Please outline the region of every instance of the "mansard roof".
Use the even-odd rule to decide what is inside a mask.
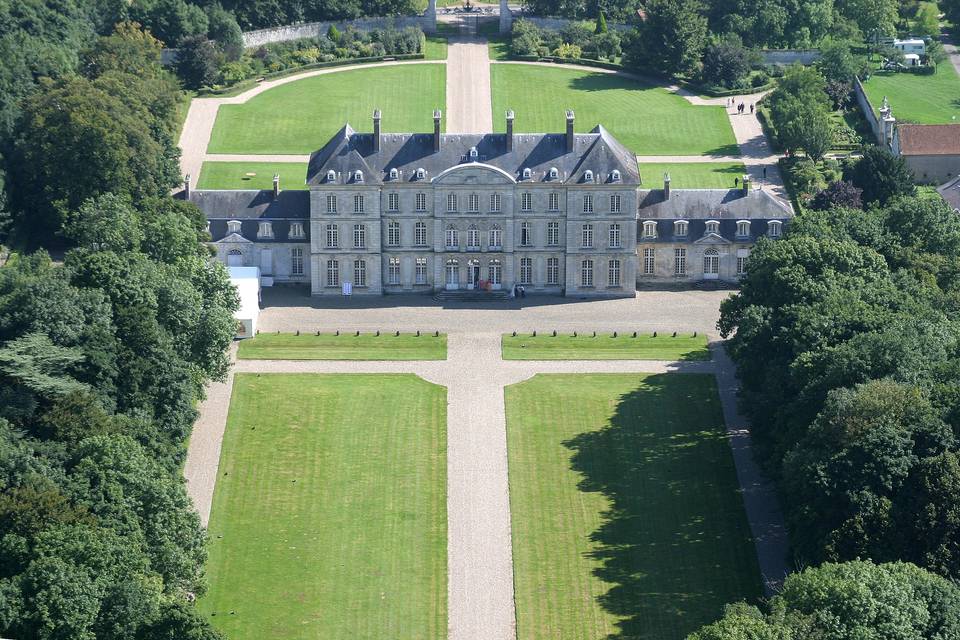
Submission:
[[[303,190],[282,191],[275,197],[272,190],[192,190],[188,200],[198,206],[204,213],[207,219],[249,219],[253,218],[276,219],[280,218],[301,219],[309,219],[310,212],[309,191]]]
[[[727,219],[784,219],[793,217],[793,211],[789,205],[764,190],[751,190],[747,193],[742,189],[671,189],[668,199],[663,189],[639,190],[639,218],[644,219],[688,220]]]
[[[307,184],[312,185],[328,184],[328,172],[332,170],[336,176],[334,184],[352,184],[356,170],[363,171],[363,183],[378,185],[390,182],[390,171],[395,168],[398,172],[397,182],[416,182],[417,169],[425,169],[425,182],[456,165],[478,162],[499,168],[519,181],[523,180],[523,169],[531,169],[531,182],[550,182],[549,170],[556,167],[559,174],[557,182],[583,184],[586,171],[593,171],[593,184],[610,184],[613,170],[620,171],[620,185],[639,186],[640,178],[635,156],[600,125],[587,134],[574,134],[573,152],[567,152],[566,134],[513,134],[513,150],[507,150],[507,134],[441,134],[440,151],[434,151],[434,133],[382,133],[380,151],[374,151],[374,134],[356,132],[347,124],[330,139],[324,147],[311,155],[307,173]],[[471,161],[470,150],[475,148],[478,156]]]

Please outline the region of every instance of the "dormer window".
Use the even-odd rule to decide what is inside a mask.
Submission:
[[[782,232],[782,222],[777,220],[772,220],[768,222],[768,235],[773,238],[777,238],[781,236]]]
[[[688,232],[688,222],[683,220],[674,222],[674,235],[679,237],[683,237],[687,236]]]
[[[736,235],[741,238],[745,238],[750,236],[750,221],[746,220],[742,220],[737,222],[737,228]]]
[[[657,225],[656,221],[645,221],[643,224],[643,237],[649,239],[655,239],[657,236]]]
[[[476,161],[478,158],[478,151],[476,147],[471,147],[469,151],[469,157],[471,161]]]
[[[331,183],[336,181],[336,172],[332,169],[327,172],[327,182]]]
[[[391,168],[389,172],[389,179],[394,181],[399,179],[399,171],[395,168]]]
[[[289,235],[290,238],[301,239],[305,237],[304,228],[303,224],[300,222],[291,222],[290,226]]]
[[[584,181],[590,183],[594,182],[594,175],[592,170],[586,170],[584,174]]]
[[[611,181],[614,182],[620,182],[621,180],[621,174],[619,170],[613,170],[611,173]]]
[[[261,221],[259,225],[257,237],[260,238],[273,238],[273,231],[271,222],[267,222]]]
[[[362,171],[361,170],[357,170],[354,174],[354,181],[357,183],[363,183],[364,181],[364,176]]]
[[[417,168],[416,173],[416,178],[417,180],[421,180],[425,179],[425,169],[421,168]]]
[[[522,179],[525,180],[530,180],[532,177],[532,170],[529,168],[524,168],[522,172]]]
[[[559,176],[559,173],[557,168],[552,166],[549,170],[549,179],[552,180],[557,180]]]
[[[228,233],[241,233],[241,222],[237,220],[231,220],[227,222],[228,229]]]
[[[714,220],[708,220],[706,223],[705,234],[719,234],[719,222]]]

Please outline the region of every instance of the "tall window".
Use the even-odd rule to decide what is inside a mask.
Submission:
[[[608,234],[609,248],[614,248],[618,249],[621,248],[621,233],[620,224],[615,223],[610,225]]]
[[[559,211],[559,194],[556,192],[551,192],[549,195],[548,207],[549,211],[554,212]]]
[[[583,196],[583,213],[593,213],[594,209],[593,204],[593,197],[590,193]]]
[[[291,274],[297,276],[302,276],[304,272],[303,249],[300,247],[295,247],[291,249]]]
[[[364,197],[358,194],[354,196],[354,213],[364,213]]]
[[[528,192],[524,192],[521,197],[521,211],[532,211],[532,194]]]
[[[453,193],[447,194],[447,212],[457,212],[457,195]]]
[[[366,248],[366,226],[362,224],[358,224],[353,226],[354,242],[354,248]]]
[[[719,253],[715,250],[711,249],[704,252],[703,263],[703,271],[705,276],[717,276],[719,273]]]
[[[497,193],[490,194],[490,213],[497,213],[501,212],[501,194]]]
[[[653,248],[645,248],[643,251],[643,273],[646,275],[653,275],[655,271],[655,253]]]
[[[241,221],[235,220],[231,220],[227,222],[228,226],[228,233],[240,233],[241,231],[242,225]]]
[[[654,221],[645,221],[643,224],[643,237],[653,239],[657,237],[657,223]]]
[[[676,221],[674,224],[674,235],[682,237],[687,236],[688,230],[688,223],[685,221]]]
[[[388,196],[388,210],[392,212],[399,211],[399,193],[390,193]]]
[[[737,230],[736,235],[741,238],[745,237],[749,237],[750,233],[750,222],[745,220],[737,221]]]
[[[426,193],[417,193],[415,199],[415,207],[416,211],[421,212],[426,211]]]
[[[427,228],[425,223],[421,222],[417,222],[415,225],[415,244],[418,246],[425,246],[427,243]]]
[[[338,226],[335,224],[329,224],[325,226],[326,244],[326,248],[338,248],[339,244],[339,237]]]
[[[546,265],[546,285],[557,285],[559,282],[559,262],[558,258],[548,258]]]
[[[359,287],[365,287],[367,283],[366,278],[366,262],[363,260],[356,260],[354,263],[354,286]]]
[[[559,222],[549,222],[547,226],[547,244],[550,246],[557,246],[559,243]]]
[[[446,229],[446,247],[449,249],[454,249],[459,246],[458,233],[454,227],[451,226]]]
[[[739,256],[738,254],[736,261],[736,271],[737,275],[743,275],[746,270],[747,256]]]
[[[387,224],[387,242],[388,246],[400,246],[400,226],[399,222],[393,221]]]
[[[782,230],[782,221],[773,220],[768,223],[768,232],[769,236],[773,238],[777,238],[781,236]]]
[[[480,236],[479,231],[476,225],[471,225],[468,229],[467,246],[468,250],[473,250],[478,251],[480,248]]]
[[[621,265],[620,260],[613,259],[608,262],[608,287],[619,287],[621,283]]]
[[[686,275],[686,248],[675,248],[675,275]]]
[[[520,274],[519,279],[521,284],[528,285],[532,282],[532,258],[520,258]]]
[[[495,250],[499,250],[502,246],[502,230],[498,225],[494,225],[489,232],[489,248]]]
[[[476,194],[470,194],[468,198],[468,212],[475,213],[479,211],[479,196]]]
[[[326,264],[326,286],[331,287],[340,287],[339,262],[336,260],[328,260]]]
[[[719,222],[714,220],[708,220],[705,225],[705,234],[719,234]]]
[[[400,285],[400,258],[394,257],[389,259],[388,264],[388,284],[393,285]]]
[[[326,210],[328,214],[333,214],[337,213],[337,196],[332,194],[326,196]]]
[[[520,236],[520,242],[521,246],[532,246],[532,234],[531,227],[530,223],[524,222],[521,223]]]
[[[290,222],[289,237],[294,238],[300,239],[305,237],[305,235],[303,223],[299,222]]]
[[[593,287],[593,261],[589,259],[581,261],[581,287]]]
[[[273,234],[272,223],[270,222],[260,222],[258,230],[258,238],[272,238]]]
[[[593,248],[593,224],[583,224],[581,232],[581,248]]]
[[[427,258],[417,258],[415,264],[415,284],[422,285],[427,283]]]
[[[618,194],[614,194],[610,196],[610,213],[621,213],[621,196]]]

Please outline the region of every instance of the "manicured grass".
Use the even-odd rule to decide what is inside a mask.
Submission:
[[[506,129],[502,114],[511,107],[516,113],[515,128],[521,132],[561,132],[565,130],[565,110],[571,108],[576,111],[576,131],[587,132],[600,123],[637,155],[740,155],[724,106],[696,106],[658,86],[647,85],[616,75],[534,65],[496,64],[491,69],[495,128],[500,132]],[[534,86],[547,89],[534,91]]]
[[[741,179],[746,172],[745,164],[738,162],[727,163],[723,162],[700,162],[696,163],[641,163],[639,167],[644,188],[662,188],[664,172],[670,174],[672,188],[699,189],[712,189],[735,188],[734,179]]]
[[[442,35],[427,35],[425,41],[424,54],[426,60],[447,60],[447,55],[448,39]]]
[[[509,36],[499,36],[488,36],[488,49],[491,60],[500,61],[509,60],[511,40]]]
[[[936,73],[932,75],[919,75],[908,73],[875,72],[863,85],[875,111],[880,109],[883,97],[887,96],[894,115],[898,121],[926,124],[944,124],[957,122],[956,118],[960,117],[960,79],[951,63],[947,61],[938,65]]]
[[[555,336],[550,333],[540,333],[536,336],[519,334],[515,336],[508,334],[502,335],[502,352],[504,360],[709,360],[710,356],[705,335],[679,335],[673,338],[670,334],[654,336],[648,334],[632,337],[632,333],[620,334],[615,338],[610,334],[592,336],[592,332],[585,335],[559,334]]]
[[[680,374],[650,375],[597,374],[591,375],[542,375],[505,389],[518,640],[629,638],[647,640],[682,640],[690,631],[721,616],[725,603],[757,599],[762,592],[759,571],[735,474],[713,376]]]
[[[281,190],[299,190],[308,189],[305,183],[307,168],[306,163],[237,162],[203,162],[197,189],[272,189],[274,175],[279,173]],[[249,173],[257,174],[253,176],[246,175]]]
[[[435,335],[427,332],[419,336],[412,334],[402,334],[398,336],[391,332],[377,336],[373,333],[362,333],[359,337],[351,333],[338,335],[330,334],[305,334],[298,336],[294,334],[260,334],[253,338],[241,341],[238,352],[238,359],[327,360],[445,360],[447,356],[447,334]]]
[[[410,375],[322,375],[237,374],[235,381],[209,529],[208,592],[199,602],[199,610],[231,640],[271,640],[385,638],[446,639],[446,390]]]
[[[445,66],[438,64],[415,64],[387,67],[358,69],[311,77],[282,85],[259,94],[243,104],[221,106],[212,134],[208,153],[293,154],[307,154],[321,148],[335,132],[348,123],[357,131],[372,131],[372,112],[379,107],[383,114],[382,126],[385,132],[425,132],[433,130],[432,110],[445,107]]]

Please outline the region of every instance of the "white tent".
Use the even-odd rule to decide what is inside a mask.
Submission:
[[[236,288],[240,299],[240,305],[234,316],[237,322],[236,338],[246,338],[256,336],[257,324],[260,308],[260,269],[256,267],[240,267],[230,266],[228,270],[231,284]]]

